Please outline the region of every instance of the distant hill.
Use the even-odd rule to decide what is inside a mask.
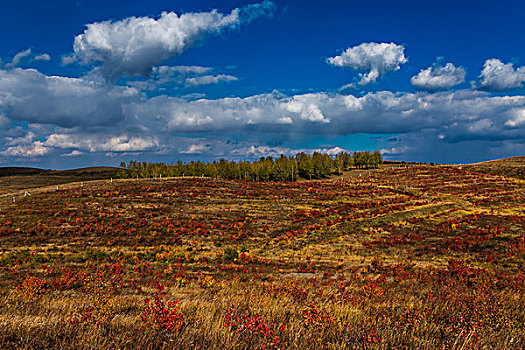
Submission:
[[[511,177],[522,179],[525,179],[525,156],[518,156],[516,157],[506,158],[471,164],[461,166],[463,167],[477,172],[495,175]]]
[[[103,176],[103,178],[114,176],[117,172],[119,168],[109,167],[90,167],[74,169],[62,170],[55,170],[43,169],[27,167],[0,167],[0,177],[9,176],[22,176],[41,175],[62,176],[85,177],[85,176],[92,177],[98,177]]]
[[[22,176],[31,175],[42,174],[48,172],[49,170],[40,169],[36,168],[20,167],[0,167],[0,177],[7,176],[13,176],[24,175]]]
[[[92,180],[109,178],[111,177],[115,177],[119,169],[115,167],[87,167],[85,168],[74,169],[66,170],[55,170],[51,171],[51,175],[66,175],[76,177],[90,177]]]
[[[74,182],[109,179],[115,178],[119,169],[112,167],[90,167],[66,170],[52,170],[24,167],[0,167],[0,195],[15,192],[17,191],[47,186],[52,186]]]

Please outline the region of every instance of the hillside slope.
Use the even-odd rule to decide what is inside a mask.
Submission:
[[[525,179],[525,156],[514,157],[501,159],[478,163],[467,165],[461,167],[466,167],[467,169],[482,173],[503,176],[512,177],[521,179]]]
[[[108,167],[90,167],[77,169],[63,170],[48,170],[35,168],[17,167],[5,167],[0,169],[0,195],[4,195],[8,193],[12,193],[18,191],[47,186],[51,186],[74,182],[108,179],[116,176],[118,168]]]

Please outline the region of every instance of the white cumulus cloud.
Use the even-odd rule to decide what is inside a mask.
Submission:
[[[77,157],[85,155],[85,152],[82,152],[77,150],[73,150],[72,152],[65,154],[60,155],[63,157]]]
[[[294,156],[298,154],[303,152],[307,154],[312,154],[316,152],[320,153],[327,154],[334,156],[343,152],[351,152],[348,150],[340,147],[324,148],[317,148],[313,149],[309,148],[300,148],[278,147],[274,147],[259,145],[253,145],[234,149],[230,153],[234,155],[251,158],[267,157],[269,156],[274,157],[278,157],[282,154],[288,156]]]
[[[411,82],[417,89],[431,91],[445,90],[462,83],[465,81],[466,71],[461,67],[455,67],[452,63],[448,63],[444,66],[436,64],[431,67],[420,71],[416,76],[412,77]]]
[[[42,141],[35,140],[36,136],[33,132],[29,131],[25,135],[18,137],[7,137],[5,144],[8,146],[5,150],[0,152],[0,155],[6,156],[28,158],[34,158],[43,156],[47,154],[51,149],[45,146]]]
[[[328,58],[328,63],[340,67],[347,67],[354,70],[364,70],[369,72],[365,74],[360,74],[361,78],[359,82],[360,85],[366,85],[377,80],[381,76],[385,75],[388,71],[395,71],[400,69],[400,65],[408,61],[404,54],[404,46],[393,43],[377,43],[371,42],[369,43],[363,43],[357,46],[351,47],[344,51],[341,55]]]
[[[187,148],[181,151],[180,152],[180,153],[185,154],[200,154],[209,150],[210,149],[210,145],[202,144],[192,144]]]
[[[162,62],[180,54],[208,35],[220,33],[224,29],[237,27],[241,24],[249,22],[255,18],[272,12],[275,6],[272,2],[266,1],[262,3],[234,9],[228,14],[222,14],[215,10],[207,12],[178,14],[173,12],[163,12],[158,19],[147,17],[131,17],[118,21],[107,21],[88,24],[86,30],[74,39],[74,56],[63,58],[64,63],[69,63],[74,59],[84,64],[100,64],[100,73],[109,80],[116,80],[121,76],[146,75],[150,74],[153,67],[158,65]]]
[[[485,91],[466,89],[453,91],[402,93],[387,91],[372,92],[359,96],[320,92],[287,96],[276,91],[252,96],[208,99],[196,95],[195,99],[162,96],[149,98],[130,88],[96,84],[87,80],[43,75],[36,70],[15,68],[8,70],[0,70],[0,124],[6,128],[0,131],[0,161],[6,162],[4,158],[26,160],[32,157],[51,157],[75,152],[94,153],[107,152],[113,154],[168,154],[174,158],[198,154],[208,157],[255,157],[259,154],[277,154],[299,151],[295,148],[271,147],[260,143],[259,138],[263,135],[274,144],[285,144],[291,140],[307,144],[314,134],[323,137],[359,134],[396,134],[399,142],[380,146],[391,153],[427,160],[442,151],[442,159],[448,156],[443,152],[454,152],[455,159],[469,158],[469,151],[483,156],[483,150],[495,147],[491,155],[511,150],[518,152],[521,144],[525,144],[525,96],[495,96]],[[29,122],[28,126],[20,126],[20,121]],[[237,143],[220,142],[232,139]]]
[[[44,54],[38,55],[34,57],[34,60],[37,61],[50,61],[51,59],[50,55],[45,53]]]
[[[21,157],[28,158],[40,157],[45,155],[51,150],[45,146],[41,141],[34,141],[36,142],[13,146],[9,147],[4,151],[0,152],[3,156]]]
[[[175,74],[179,74],[184,75],[192,74],[199,75],[207,73],[213,69],[211,67],[195,66],[160,66],[153,68],[153,74],[160,77],[169,77]]]
[[[479,77],[479,81],[478,88],[490,91],[503,91],[523,87],[523,82],[525,82],[525,67],[514,68],[512,63],[505,64],[498,59],[490,59],[485,61],[483,69]]]
[[[509,127],[518,127],[524,125],[525,125],[525,109],[516,109],[512,114],[511,118],[505,122],[505,125]]]
[[[78,150],[93,152],[133,152],[149,150],[153,149],[159,146],[159,142],[153,137],[147,137],[124,135],[77,134],[61,134],[55,133],[50,135],[44,143],[45,147],[50,147],[66,149],[70,149],[74,148]]]
[[[238,79],[237,77],[229,75],[225,75],[221,74],[216,76],[212,75],[207,75],[189,78],[186,78],[186,84],[193,87],[201,85],[217,84],[223,82],[228,82],[237,81]]]
[[[319,107],[318,94],[306,94],[304,95],[296,95],[289,101],[284,104],[284,108],[288,111],[298,115],[301,119],[313,122],[329,123],[330,119],[325,116]]]
[[[485,92],[470,90],[460,90],[431,93],[423,92],[401,94],[385,91],[370,93],[360,97],[331,93],[315,93],[287,96],[275,93],[256,95],[243,98],[237,97],[233,98],[186,100],[180,98],[161,96],[153,98],[147,101],[130,105],[126,111],[154,130],[185,133],[220,132],[236,133],[261,132],[280,134],[284,137],[290,133],[307,135],[311,134],[344,135],[360,133],[408,133],[426,129],[432,129],[449,141],[458,140],[462,137],[501,139],[518,137],[522,126],[510,129],[504,124],[509,120],[515,120],[514,110],[525,108],[525,96],[491,96]]]

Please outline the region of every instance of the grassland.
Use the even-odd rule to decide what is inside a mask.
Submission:
[[[350,175],[336,181],[276,183],[189,178],[146,180],[92,181],[36,190],[29,197],[18,196],[15,204],[6,191],[0,202],[0,349],[524,349],[525,343],[525,180],[485,174],[451,166],[414,166],[407,168],[390,168]]]
[[[525,179],[525,156],[521,156],[517,157],[507,158],[466,165],[465,167],[469,170],[487,174],[504,176],[509,177],[513,177],[521,179]]]
[[[92,167],[68,170],[49,170],[34,168],[27,168],[5,167],[0,169],[0,197],[10,195],[24,194],[26,190],[37,189],[44,187],[68,184],[74,182],[81,182],[105,179],[109,179],[117,175],[118,168],[106,167]]]

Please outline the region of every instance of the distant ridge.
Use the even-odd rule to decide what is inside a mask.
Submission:
[[[41,174],[47,172],[48,170],[41,169],[37,168],[23,167],[0,167],[0,177],[7,176],[31,175]]]
[[[76,169],[60,170],[53,170],[25,167],[0,167],[0,196],[35,188],[65,184],[75,182],[80,182],[96,180],[103,180],[117,177],[118,168],[110,167],[88,167]]]
[[[521,179],[525,179],[525,156],[517,156],[513,157],[491,160],[472,164],[462,165],[462,167],[478,172],[488,174],[502,176],[512,177]]]
[[[468,164],[467,165],[471,166],[484,165],[492,163],[504,162],[513,163],[521,163],[525,164],[525,156],[517,156],[513,157],[503,158],[491,160]]]
[[[97,174],[102,175],[108,175],[110,176],[117,173],[118,168],[113,167],[102,166],[98,167],[87,167],[74,169],[60,170],[42,169],[38,168],[26,167],[0,167],[0,177],[9,176],[16,176],[47,175],[61,175],[78,176],[93,175]]]

